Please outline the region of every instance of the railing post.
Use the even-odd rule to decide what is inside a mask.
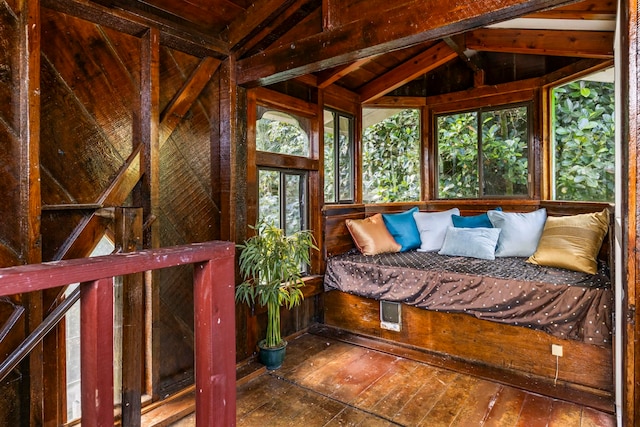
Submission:
[[[235,426],[236,420],[235,338],[234,269],[234,251],[232,250],[225,256],[194,265],[195,366],[196,408],[196,426],[221,427]]]
[[[129,427],[141,427],[141,405],[143,370],[143,359],[145,355],[144,338],[144,292],[143,273],[136,273],[122,277],[122,340],[121,355],[120,365],[122,369],[121,410],[122,425]],[[124,253],[134,252],[142,249],[143,233],[143,208],[117,207],[115,211],[114,224],[115,245]]]
[[[81,396],[82,425],[100,427],[113,426],[114,422],[113,373],[113,278],[107,278],[81,284]]]

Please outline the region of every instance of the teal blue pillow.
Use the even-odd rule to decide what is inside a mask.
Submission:
[[[454,227],[461,228],[494,228],[486,212],[478,215],[472,216],[468,216],[452,215],[452,219]],[[498,207],[494,210],[501,211],[501,207]]]
[[[402,246],[400,252],[403,252],[417,248],[421,246],[420,234],[413,216],[413,213],[419,211],[418,206],[404,212],[396,214],[382,214],[384,222],[388,230],[397,242]]]
[[[438,253],[442,255],[470,257],[488,260],[494,260],[496,247],[501,230],[498,228],[464,228],[448,227],[442,247]]]

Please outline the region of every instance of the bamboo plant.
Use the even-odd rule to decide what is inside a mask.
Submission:
[[[285,235],[284,231],[272,223],[261,221],[255,227],[250,226],[257,233],[242,244],[236,246],[241,250],[239,260],[240,272],[244,280],[236,289],[235,298],[237,302],[244,302],[251,305],[256,302],[267,307],[267,329],[264,347],[273,348],[284,345],[281,335],[280,326],[280,307],[283,305],[290,309],[299,304],[303,298],[303,294],[300,288],[305,285],[302,279],[302,269],[310,263],[310,249],[317,249],[312,233],[308,230],[299,231],[289,236]]]

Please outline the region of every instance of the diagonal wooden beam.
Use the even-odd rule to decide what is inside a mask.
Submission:
[[[197,30],[183,22],[173,22],[161,16],[160,11],[147,5],[142,9],[132,6],[138,2],[129,2],[118,0],[97,0],[93,1],[81,0],[42,0],[42,6],[101,25],[138,37],[152,26],[159,29],[162,44],[170,47],[199,57],[210,56],[223,58],[229,54],[227,44],[217,37]],[[145,8],[155,10],[156,14],[145,12]]]
[[[121,168],[118,174],[111,184],[101,195],[98,199],[97,203],[104,206],[113,206],[122,205],[142,176],[141,157],[142,145],[138,145]],[[79,223],[63,245],[59,248],[54,257],[55,260],[85,257],[89,248],[85,245],[94,243],[96,239],[90,239],[86,236],[101,236],[106,227],[107,223],[104,219],[94,214],[86,217]]]
[[[399,87],[421,75],[434,69],[458,57],[458,54],[444,42],[440,42],[388,72],[382,75],[365,85],[358,91],[362,103],[372,101]]]
[[[321,8],[321,4],[316,0],[295,0],[268,21],[265,20],[264,24],[252,31],[232,46],[231,50],[235,53],[237,58],[241,58],[247,56],[266,50],[273,45],[274,46],[290,31],[295,27],[299,26],[304,27],[308,25],[314,26],[307,21],[313,18],[313,12]]]
[[[494,29],[479,29],[466,34],[466,48],[482,51],[504,52],[530,54],[608,59],[613,57],[613,48],[614,36],[613,32],[597,31],[533,30],[492,28]]]
[[[218,59],[208,57],[203,59],[180,90],[174,97],[162,113],[160,119],[160,146],[166,141],[189,110],[213,75],[221,63]]]
[[[365,58],[331,69],[319,72],[317,76],[317,87],[321,88],[325,88],[329,86],[337,81],[341,78],[347,75],[361,67],[365,64],[371,61],[374,58],[370,57],[369,58]]]
[[[274,19],[290,8],[294,0],[259,0],[252,3],[245,11],[233,21],[221,35],[222,39],[227,41],[229,45],[232,49],[262,30],[266,26]]]
[[[466,45],[463,34],[458,36],[450,37],[445,37],[443,40],[449,47],[455,51],[458,55],[473,72],[476,73],[481,71],[481,67],[478,61],[473,57],[468,56],[465,52],[466,50]]]
[[[237,66],[238,84],[250,86],[267,85],[348,63],[377,54],[438,39],[472,29],[546,9],[546,8],[571,3],[565,0],[487,0],[467,5],[461,5],[459,1],[434,1],[413,0],[403,2],[399,5],[378,16],[358,20],[291,43],[268,50],[238,61]],[[388,0],[369,0],[367,7],[388,10]]]

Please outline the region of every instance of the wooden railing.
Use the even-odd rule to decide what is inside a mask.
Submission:
[[[197,426],[235,426],[235,323],[234,284],[234,245],[227,242],[207,242],[202,243],[96,257],[27,265],[0,269],[0,296],[11,295],[48,289],[80,282],[81,322],[81,396],[82,424],[92,426],[114,426],[113,370],[113,277],[194,263],[194,306],[196,421]]]

